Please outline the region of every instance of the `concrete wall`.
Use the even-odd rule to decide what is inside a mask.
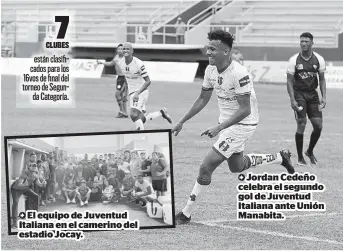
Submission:
[[[151,133],[147,134],[141,134],[140,137],[135,136],[135,134],[129,135],[125,135],[125,144],[124,148],[130,150],[137,149],[141,149],[146,150],[147,153],[150,157],[154,150],[156,146],[157,146],[159,150],[163,151],[164,154],[169,157],[169,134],[167,133]]]
[[[64,149],[70,153],[79,154],[85,153],[104,152],[114,152],[120,148],[121,140],[122,135],[97,135],[95,136],[82,136],[68,137],[64,137]]]
[[[39,138],[21,138],[23,139],[10,140],[8,146],[8,154],[7,152],[8,159],[8,163],[9,179],[12,180],[19,177],[25,165],[30,159],[30,153],[35,152],[37,156],[37,160],[41,158],[41,153],[52,151],[53,146],[44,141]],[[16,145],[16,142],[25,144],[24,146],[20,146]]]
[[[24,166],[25,152],[26,152],[25,149],[13,149],[12,147],[12,163],[8,163],[12,165],[10,165],[8,166],[9,174],[9,179],[11,180],[17,178],[15,177],[19,177],[22,171]]]

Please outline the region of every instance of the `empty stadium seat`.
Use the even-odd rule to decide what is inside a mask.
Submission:
[[[121,28],[123,24],[162,24],[179,14],[183,9],[194,5],[197,1],[169,1],[159,0],[155,1],[149,0],[130,0],[123,2],[100,1],[96,2],[80,2],[71,0],[64,3],[62,7],[58,0],[46,2],[38,1],[32,1],[28,2],[24,0],[8,0],[2,2],[2,21],[6,20],[16,22],[20,27],[21,23],[30,23],[48,21],[53,21],[51,13],[57,13],[59,10],[62,14],[65,9],[74,14],[73,22],[78,26],[85,27],[90,26],[90,29],[81,28],[82,32],[88,32],[88,34],[77,32],[76,37],[78,42],[89,41],[91,36],[94,36],[93,41],[105,42],[114,42],[112,34],[114,29]],[[109,35],[99,37],[96,27],[103,33],[107,33],[103,27],[108,27],[107,31]],[[110,39],[104,41],[101,39]]]
[[[333,1],[315,0],[310,2],[306,1],[291,1],[281,0],[275,1],[251,0],[249,1],[233,1],[217,13],[212,18],[212,23],[221,24],[245,25],[245,28],[238,33],[237,42],[242,45],[265,45],[272,44],[284,46],[292,46],[299,43],[298,39],[301,33],[307,31],[312,32],[315,38],[316,46],[327,47],[337,47],[338,43],[339,24],[343,17],[343,1]]]

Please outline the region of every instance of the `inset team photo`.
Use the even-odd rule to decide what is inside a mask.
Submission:
[[[82,212],[108,213],[112,211],[121,212],[128,211],[130,220],[138,220],[141,228],[170,227],[174,225],[173,212],[172,159],[171,152],[170,131],[164,130],[155,132],[123,133],[118,134],[88,135],[45,137],[34,136],[26,137],[6,137],[7,155],[7,175],[9,232],[14,233],[18,231],[18,222],[20,214],[29,210],[36,210],[40,212],[52,212],[56,211],[70,213],[75,211]]]

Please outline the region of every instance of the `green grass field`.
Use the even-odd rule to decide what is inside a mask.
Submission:
[[[86,233],[86,239],[80,242],[72,241],[19,241],[16,236],[7,236],[7,215],[4,152],[2,150],[2,249],[157,249],[323,249],[343,249],[342,231],[343,219],[343,209],[342,184],[343,176],[341,160],[343,136],[342,127],[343,119],[342,115],[343,109],[342,101],[343,90],[329,89],[327,96],[328,104],[324,111],[324,127],[322,136],[314,152],[321,163],[316,168],[306,167],[297,168],[298,173],[308,171],[317,175],[318,181],[326,185],[326,192],[314,195],[316,199],[327,204],[327,213],[313,213],[286,212],[287,220],[283,222],[236,222],[236,186],[239,182],[237,178],[238,174],[231,174],[226,164],[221,165],[214,174],[211,187],[198,203],[198,207],[193,216],[191,224],[173,229],[162,229],[122,232],[98,232]],[[54,134],[63,133],[96,132],[127,130],[134,130],[134,124],[128,119],[115,119],[117,112],[117,105],[114,98],[115,87],[111,79],[81,80],[76,81],[76,109],[16,109],[15,91],[15,78],[2,76],[2,135]],[[175,208],[178,212],[185,204],[194,184],[202,158],[216,140],[200,136],[202,131],[217,123],[218,113],[216,99],[214,95],[208,106],[196,117],[185,125],[179,136],[173,138]],[[247,144],[246,152],[276,152],[284,148],[288,148],[295,153],[294,135],[296,126],[285,86],[255,84],[261,119],[258,128],[252,140]],[[188,109],[200,92],[200,83],[183,84],[153,83],[150,89],[150,95],[147,107],[149,112],[165,106],[176,122]],[[146,129],[165,129],[171,127],[165,120],[157,119],[146,124]],[[269,166],[252,171],[277,173],[285,171],[279,166]],[[311,126],[309,122],[306,131],[304,149],[307,147],[311,131]],[[296,162],[296,153],[292,159]]]

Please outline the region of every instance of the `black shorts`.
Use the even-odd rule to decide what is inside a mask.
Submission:
[[[117,79],[117,85],[116,83],[117,90],[121,91],[125,91],[125,90],[127,86],[127,84],[125,76],[118,76]]]
[[[320,101],[319,98],[317,91],[308,92],[298,91],[295,90],[294,93],[295,99],[298,104],[298,106],[302,106],[303,110],[294,113],[297,120],[298,119],[306,118],[306,113],[308,116],[308,118],[322,118],[322,111],[319,110]]]
[[[162,192],[166,192],[167,190],[167,179],[162,179],[164,180],[152,180],[152,185],[154,190]]]

